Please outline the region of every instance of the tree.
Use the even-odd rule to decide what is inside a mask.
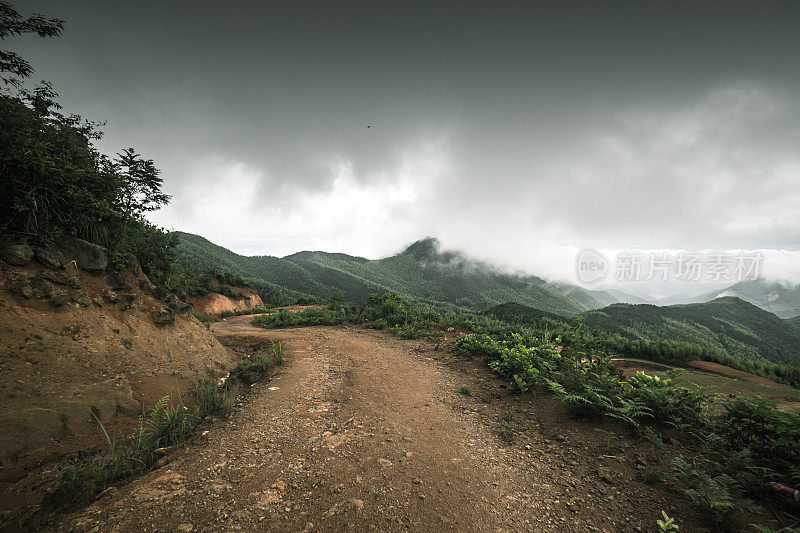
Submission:
[[[4,40],[10,37],[30,33],[35,33],[43,38],[60,36],[63,28],[63,21],[58,19],[48,19],[37,13],[25,18],[16,11],[12,4],[0,0],[0,40]],[[19,86],[19,78],[28,78],[33,72],[33,68],[28,62],[16,53],[0,49],[0,78],[6,84]]]
[[[156,168],[153,161],[144,159],[132,148],[127,148],[118,154],[114,162],[116,171],[123,179],[123,186],[121,190],[121,209],[130,216],[136,218],[141,218],[144,212],[156,210],[162,206],[168,204],[171,197],[161,192],[162,178],[160,178],[160,170]]]
[[[170,275],[174,260],[173,248],[177,245],[177,237],[148,222],[143,215],[169,203],[170,197],[161,191],[162,179],[153,161],[142,157],[132,148],[125,149],[113,159],[99,152],[93,143],[102,136],[98,123],[87,121],[76,115],[62,114],[52,86],[45,81],[33,89],[24,88],[20,82],[34,71],[31,65],[16,53],[3,51],[0,55],[0,74],[4,83],[15,90],[0,91],[0,182],[4,186],[0,198],[0,235],[11,240],[19,239],[41,243],[53,242],[63,235],[79,237],[107,247],[114,263],[121,264],[133,253],[146,272],[154,274],[154,281],[160,281]],[[0,40],[32,32],[44,38],[61,35],[63,21],[34,14],[25,19],[11,4],[0,0]]]

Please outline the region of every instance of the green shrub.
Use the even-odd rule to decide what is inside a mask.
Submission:
[[[209,415],[214,414],[226,415],[232,410],[235,403],[236,394],[236,390],[227,388],[219,387],[214,379],[207,377],[200,379],[196,382],[192,397],[198,409],[200,418],[204,418]]]
[[[790,412],[778,410],[773,403],[762,397],[739,397],[722,402],[723,410],[712,417],[711,424],[714,431],[722,439],[725,448],[733,450],[747,450],[752,454],[753,462],[759,467],[771,469],[786,484],[792,484],[794,475],[800,468],[800,411],[796,410]]]
[[[458,338],[453,345],[453,349],[458,353],[467,355],[497,357],[501,352],[500,346],[496,343],[492,337],[486,334],[481,334],[471,333]]]
[[[734,478],[723,472],[712,474],[697,469],[693,465],[681,458],[675,458],[673,462],[673,469],[678,476],[685,495],[700,512],[711,521],[715,528],[721,528],[732,519],[733,515],[745,507],[740,497],[742,489]]]
[[[462,385],[457,391],[457,392],[466,396],[472,396],[472,391],[470,387],[466,385]]]
[[[704,397],[697,391],[677,385],[668,378],[663,380],[657,376],[651,376],[639,371],[637,374],[629,378],[628,382],[632,387],[628,396],[639,401],[647,407],[655,420],[660,423],[680,428],[688,426],[696,427],[699,423],[704,401]]]

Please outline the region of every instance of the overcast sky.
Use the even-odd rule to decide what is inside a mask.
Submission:
[[[428,234],[481,259],[552,277],[571,277],[578,249],[771,249],[773,274],[800,277],[800,2],[447,2],[159,2],[30,1],[17,2],[17,8],[67,20],[61,39],[18,38],[2,44],[29,59],[37,69],[34,78],[53,81],[66,109],[107,123],[100,147],[109,154],[131,145],[160,167],[173,204],[151,218],[165,227],[197,233],[241,253],[283,255],[305,249],[341,251],[373,258],[387,255]]]

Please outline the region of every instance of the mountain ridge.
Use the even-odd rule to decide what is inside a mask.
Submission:
[[[470,258],[456,251],[442,250],[439,241],[430,237],[413,242],[395,255],[373,260],[341,253],[314,251],[301,251],[281,258],[270,256],[242,256],[193,234],[177,232],[180,241],[176,251],[179,263],[185,267],[200,270],[216,267],[241,275],[258,291],[265,303],[281,305],[303,296],[325,299],[338,297],[352,303],[362,303],[371,293],[394,291],[432,305],[458,310],[481,311],[492,306],[512,301],[567,317],[617,301],[611,294],[600,291],[590,291],[574,285],[549,282],[537,276],[505,273],[491,264]]]

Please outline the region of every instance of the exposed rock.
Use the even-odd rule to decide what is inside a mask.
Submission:
[[[133,294],[121,294],[120,299],[119,308],[122,310],[126,310],[130,309],[134,301],[136,300],[137,296]]]
[[[76,276],[71,278],[68,280],[68,285],[73,288],[76,289],[82,289],[84,282],[83,278],[80,276]]]
[[[96,297],[92,299],[92,302],[99,307],[103,306],[103,302],[102,298],[98,297]]]
[[[84,291],[79,289],[72,290],[72,300],[81,305],[85,307],[89,307],[92,302],[88,295]]]
[[[172,293],[168,293],[166,297],[163,300],[167,306],[172,310],[176,311],[182,306],[180,299],[176,295]]]
[[[118,271],[113,271],[108,273],[107,280],[111,289],[118,290],[130,290],[131,286],[127,282],[124,277],[122,273]]]
[[[137,274],[140,267],[140,264],[136,256],[132,253],[126,253],[126,266],[132,273]]]
[[[59,307],[65,305],[69,300],[69,299],[66,293],[62,291],[57,292],[52,294],[50,298],[50,304],[54,306]]]
[[[34,256],[34,252],[33,248],[26,244],[8,245],[2,249],[2,260],[10,265],[23,266],[27,265],[31,261]]]
[[[102,247],[74,237],[65,237],[64,244],[66,249],[75,256],[75,260],[77,265],[80,269],[92,272],[104,270],[108,264],[108,258],[106,253]]]
[[[62,273],[55,270],[44,270],[40,275],[44,278],[58,284],[65,285],[68,283],[67,278]]]
[[[175,314],[173,310],[167,307],[163,307],[158,310],[154,310],[151,315],[154,323],[158,325],[163,325],[173,323],[175,319]]]
[[[186,302],[182,304],[178,311],[179,313],[184,314],[188,313],[192,310],[193,306],[194,305],[190,302]]]
[[[102,295],[104,300],[107,302],[112,303],[117,303],[119,300],[119,295],[115,292],[111,290],[107,289],[103,289]]]
[[[33,296],[33,289],[31,285],[30,277],[24,274],[16,273],[11,273],[8,288],[11,292],[25,298],[29,298]]]
[[[140,290],[145,292],[152,293],[156,288],[156,286],[146,279],[142,279],[138,281],[138,286]]]
[[[63,266],[61,262],[55,254],[51,250],[44,248],[38,247],[34,249],[36,259],[39,263],[47,268],[55,270],[61,269]]]
[[[169,293],[163,288],[158,286],[157,286],[153,289],[152,294],[153,296],[158,299],[162,299],[166,298]]]
[[[37,298],[49,298],[52,294],[52,290],[50,285],[45,279],[36,277],[30,278],[30,285],[33,291],[33,295]]]

